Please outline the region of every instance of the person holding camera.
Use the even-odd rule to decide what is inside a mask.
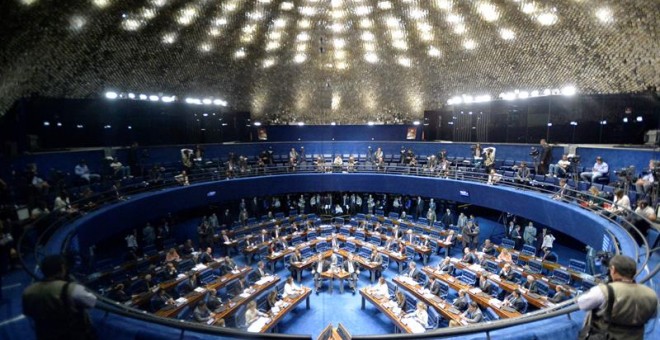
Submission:
[[[637,284],[634,280],[636,273],[636,261],[627,256],[617,255],[609,259],[609,270],[610,282],[606,284],[599,284],[577,298],[577,306],[584,311],[589,311],[582,329],[579,335],[579,339],[644,339],[645,324],[654,317],[657,307],[658,299],[654,290],[642,284]]]

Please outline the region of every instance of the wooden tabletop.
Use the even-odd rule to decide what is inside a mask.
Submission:
[[[374,306],[389,318],[391,319],[397,328],[406,333],[412,333],[412,331],[407,325],[402,322],[402,317],[405,313],[402,311],[397,314],[392,311],[392,309],[386,307],[385,305],[389,300],[388,296],[383,297],[379,297],[371,294],[367,288],[363,288],[359,290],[363,300],[362,308],[364,309],[364,301],[366,300],[373,304]]]

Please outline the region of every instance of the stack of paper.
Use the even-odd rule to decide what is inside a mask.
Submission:
[[[207,290],[203,287],[198,287],[194,289],[194,291],[199,293],[203,293]]]
[[[260,317],[249,326],[247,330],[254,333],[260,332],[263,327],[268,323],[269,319],[264,317]]]
[[[177,306],[187,303],[188,300],[184,297],[181,297],[177,299],[176,298],[175,302]]]

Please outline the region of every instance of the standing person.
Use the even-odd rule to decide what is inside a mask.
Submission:
[[[537,233],[537,229],[534,227],[532,222],[529,222],[528,226],[525,227],[523,235],[524,243],[528,245],[534,245],[536,239]]]
[[[636,274],[636,263],[632,258],[621,255],[616,255],[609,261],[609,272],[612,282],[607,284],[601,284],[592,288],[577,299],[578,306],[581,310],[590,312],[585,319],[584,326],[579,336],[580,339],[594,338],[600,335],[612,339],[644,339],[644,326],[656,313],[658,299],[655,291],[644,285],[635,283],[634,278]]]
[[[50,255],[43,259],[40,266],[44,279],[29,286],[23,293],[22,299],[23,313],[34,320],[35,331],[38,339],[95,339],[96,337],[87,312],[87,308],[93,308],[96,303],[96,296],[86,290],[83,286],[67,281],[67,270],[64,257],[60,255]]]
[[[548,168],[552,160],[552,147],[547,143],[545,139],[541,139],[540,142],[541,151],[540,154],[540,159],[537,171],[538,174],[543,175],[548,174]]]

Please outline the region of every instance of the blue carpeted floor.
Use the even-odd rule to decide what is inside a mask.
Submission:
[[[368,303],[365,310],[361,310],[361,299],[359,294],[353,295],[346,289],[345,293],[340,295],[336,285],[332,296],[326,290],[322,291],[320,295],[311,295],[311,309],[307,310],[301,305],[280,323],[279,332],[293,334],[310,334],[315,337],[330,323],[336,325],[340,322],[346,326],[355,335],[380,334],[387,334],[393,332],[393,324],[381,313]],[[3,278],[2,292],[4,297],[0,306],[0,339],[34,339],[34,335],[30,327],[29,321],[22,316],[20,297],[23,290],[30,282],[29,277],[21,270],[15,269]],[[570,258],[584,259],[584,253],[563,246],[559,243],[555,243],[555,248],[560,257],[560,263],[567,264]],[[481,220],[482,239],[494,236],[501,232],[501,227],[492,221]],[[188,237],[195,239],[194,228],[198,221],[191,221],[178,228],[177,235],[179,240]],[[389,270],[384,272],[384,276],[389,280],[397,274],[396,264],[392,262]],[[370,284],[368,273],[361,273],[359,286],[363,287]],[[311,274],[307,271],[303,276],[302,285],[313,286]],[[276,269],[276,273],[283,277],[289,274],[280,262]],[[650,261],[649,267],[653,268],[660,260],[660,256],[656,255]],[[440,258],[434,255],[429,264],[434,265],[438,263]],[[455,246],[452,256],[459,256],[460,248]],[[244,264],[244,259],[241,255],[236,261]],[[656,329],[653,334],[660,335],[660,331]]]

